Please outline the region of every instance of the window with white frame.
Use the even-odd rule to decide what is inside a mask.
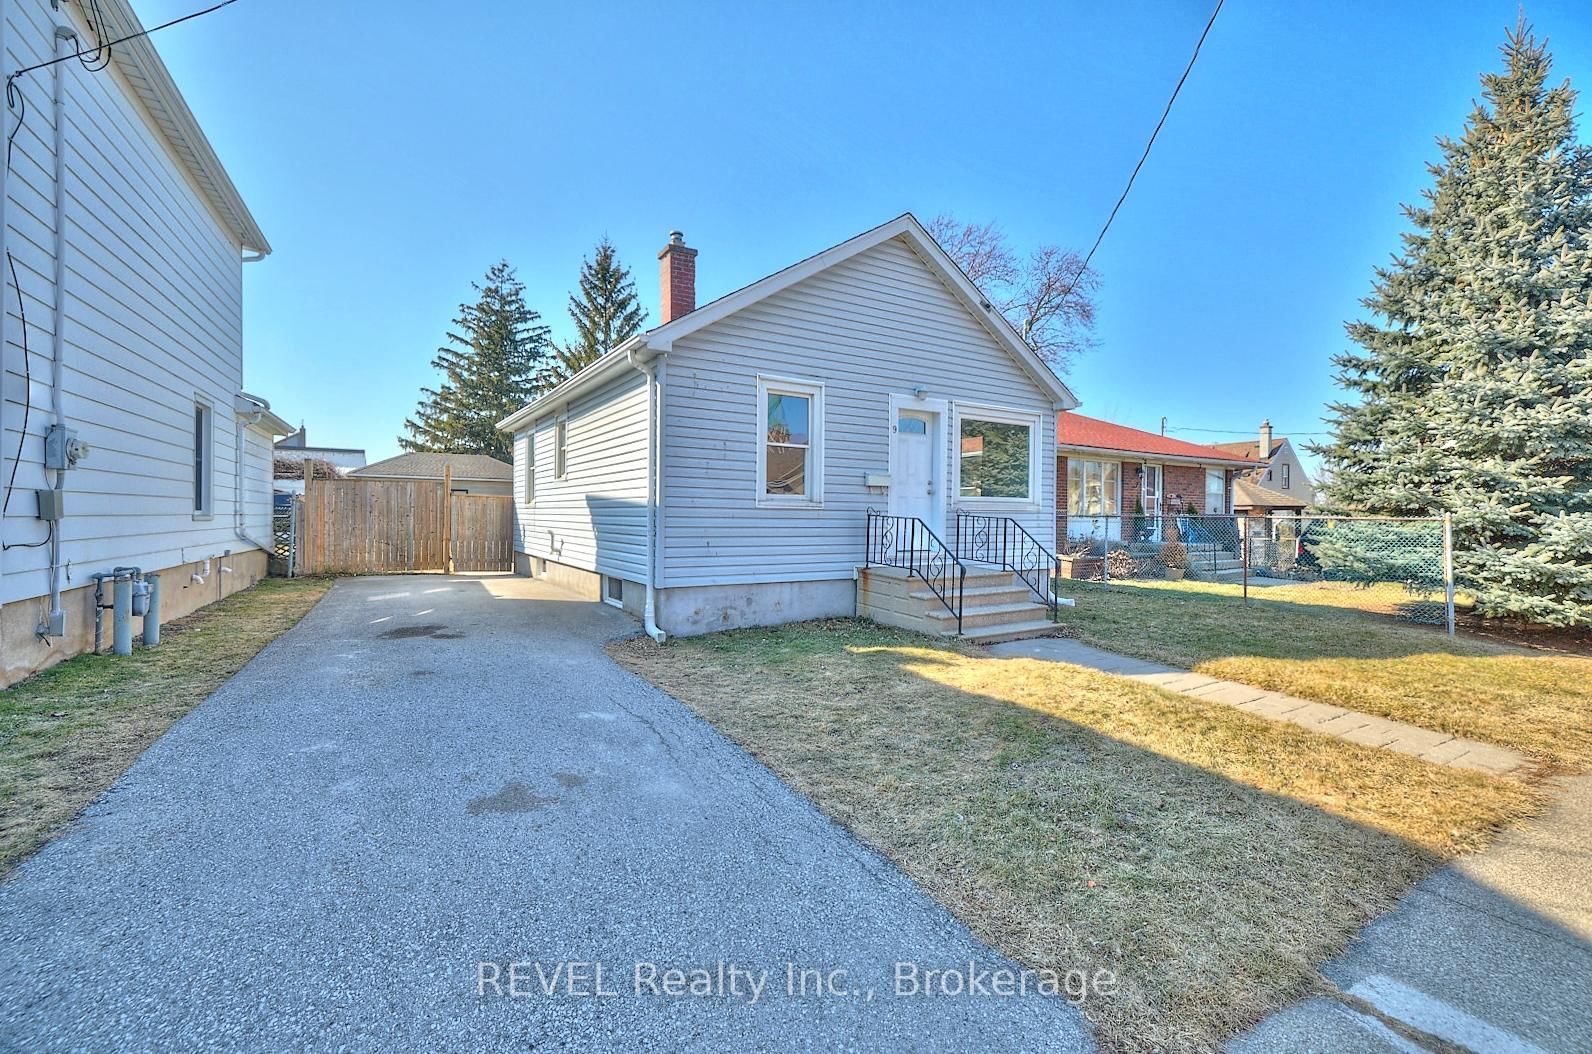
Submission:
[[[1291,488],[1291,465],[1285,462],[1280,466],[1281,472],[1281,483],[1282,489],[1287,490]]]
[[[193,511],[196,516],[211,516],[214,510],[213,501],[213,411],[208,404],[196,402],[194,407],[193,428]]]
[[[1033,502],[1040,489],[1037,418],[1017,412],[964,408],[959,418],[959,494],[964,499],[986,499]]]
[[[1106,516],[1120,515],[1120,463],[1113,461],[1089,460],[1068,457],[1068,516],[1073,517]]]
[[[525,504],[531,504],[535,498],[535,436],[534,427],[526,435],[523,446],[524,482],[523,500]]]
[[[1228,514],[1226,487],[1226,471],[1219,469],[1206,469],[1204,515],[1224,515]]]
[[[823,388],[818,384],[769,378],[758,378],[759,443],[757,493],[759,502],[782,503],[818,503],[822,501],[822,472]]]
[[[565,479],[567,472],[567,417],[561,416],[556,419],[554,429],[554,473],[555,479]]]

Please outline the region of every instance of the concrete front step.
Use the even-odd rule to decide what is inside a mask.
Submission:
[[[1012,603],[990,604],[964,604],[961,623],[964,635],[971,629],[1026,622],[1045,617],[1047,611],[1043,606],[1026,601]],[[928,618],[940,625],[943,632],[954,632],[956,624],[956,615],[941,605],[938,610],[928,612]]]
[[[963,639],[982,644],[991,644],[1009,641],[1054,635],[1058,630],[1058,625],[1047,618],[1038,619],[964,630]]]
[[[1032,602],[1036,601],[1035,594],[1025,585],[1013,585],[1009,583],[1002,586],[992,586],[976,588],[969,587],[963,592],[964,604],[975,604],[984,605],[1009,603]],[[924,589],[909,592],[908,596],[915,600],[928,601],[938,606],[939,600],[931,591]]]

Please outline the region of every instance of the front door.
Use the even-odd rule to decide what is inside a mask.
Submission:
[[[893,431],[894,453],[890,491],[890,510],[893,515],[919,518],[933,531],[943,538],[941,510],[943,506],[942,489],[937,479],[936,435],[939,415],[931,411],[899,410]]]
[[[1144,512],[1144,519],[1139,533],[1144,536],[1142,540],[1161,541],[1160,532],[1161,480],[1162,470],[1160,465],[1144,464],[1141,470],[1141,494],[1140,499]]]

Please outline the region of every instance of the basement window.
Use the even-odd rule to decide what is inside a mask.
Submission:
[[[616,576],[605,576],[605,589],[604,602],[614,606],[623,606],[624,592],[624,581]]]

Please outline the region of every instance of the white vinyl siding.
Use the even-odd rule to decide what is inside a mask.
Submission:
[[[534,503],[516,505],[517,548],[520,552],[591,571],[639,582],[646,580],[647,420],[647,379],[639,371],[627,370],[570,403],[564,411],[541,419],[515,443],[515,473],[522,486],[533,462],[537,473]],[[553,433],[561,427],[566,431],[564,477],[554,474],[557,445]]]
[[[967,310],[907,243],[893,239],[673,342],[662,392],[664,419],[661,585],[672,586],[849,578],[863,558],[866,509],[886,507],[886,495],[865,485],[865,475],[890,470],[890,397],[924,389],[931,398],[950,400],[953,419],[944,430],[948,461],[956,461],[958,403],[1004,409],[1050,425],[1036,429],[1038,494],[1003,508],[1048,546],[1054,541],[1054,414],[1052,398]],[[759,376],[802,376],[824,384],[823,504],[768,504],[756,500],[762,449],[757,396]]]
[[[161,568],[248,547],[235,533],[237,432],[232,400],[242,385],[242,282],[239,243],[215,215],[152,124],[117,65],[93,74],[74,61],[63,63],[65,163],[64,413],[91,453],[66,475],[66,518],[61,522],[62,560],[71,564],[74,585],[92,571],[123,565]],[[5,432],[0,437],[0,464],[7,479],[21,439],[22,454],[3,535],[8,543],[25,543],[44,536],[29,491],[48,485],[41,463],[43,433],[53,416],[49,394],[55,224],[49,70],[41,70],[18,81],[29,105],[16,139],[6,218],[26,315],[32,387],[27,436],[21,437],[25,390],[21,324],[9,271],[1,274],[8,343],[3,350]],[[76,18],[79,5],[65,4],[56,15],[45,2],[4,4],[6,67],[14,70],[52,57],[52,19]],[[14,548],[0,556],[0,603],[39,595],[47,590],[47,548]],[[213,407],[209,519],[194,517],[194,417],[196,392]],[[269,533],[270,459],[255,460],[253,440],[245,443],[244,521],[257,539]]]

